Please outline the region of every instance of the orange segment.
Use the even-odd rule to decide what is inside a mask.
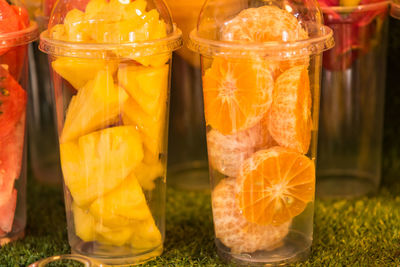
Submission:
[[[237,61],[233,62],[220,58],[215,58],[210,69],[206,71],[203,77],[203,83],[205,114],[206,122],[223,134],[229,134],[252,126],[256,124],[268,110],[271,104],[273,85],[273,78],[271,72],[265,69],[263,63],[247,61]]]
[[[216,237],[226,246],[230,248],[232,253],[251,253],[255,251],[261,250],[270,251],[280,246],[284,237],[288,234],[291,221],[286,222],[280,225],[260,225],[248,222],[240,212],[235,196],[234,190],[235,188],[235,178],[227,178],[222,180],[214,189],[212,195],[212,203],[214,224]]]
[[[263,6],[258,8],[249,8],[242,11],[230,21],[226,23],[222,31],[222,40],[235,41],[267,42],[272,41],[277,41],[287,42],[305,39],[308,37],[306,31],[301,26],[297,18],[287,11],[275,6]]]
[[[289,148],[304,154],[308,151],[310,143],[312,126],[311,111],[311,99],[310,84],[307,67],[305,66],[297,66],[286,71],[278,77],[275,83],[275,87],[273,97],[273,102],[270,109],[269,128],[270,133],[276,142],[281,146]]]
[[[247,220],[254,223],[262,225],[279,225],[288,221],[303,212],[306,207],[307,203],[313,200],[315,187],[315,169],[313,161],[305,156],[293,151],[280,147],[274,147],[267,150],[261,150],[254,154],[243,164],[236,182],[236,196],[238,200],[240,209]]]

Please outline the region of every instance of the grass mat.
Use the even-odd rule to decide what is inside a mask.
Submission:
[[[386,98],[383,161],[383,179],[381,188],[376,195],[353,200],[330,201],[316,200],[314,228],[314,240],[310,258],[306,261],[293,266],[400,266],[400,142],[399,138],[400,128],[400,117],[397,110],[400,105],[400,72],[400,23],[391,19],[391,31],[389,45],[388,71]],[[213,238],[213,231],[210,198],[210,194],[202,192],[186,192],[168,188],[167,193],[167,206],[166,237],[164,254],[153,261],[149,262],[144,266],[224,266],[217,256]],[[25,266],[37,260],[54,255],[70,253],[67,237],[66,222],[63,200],[62,189],[38,185],[30,176],[28,186],[28,219],[25,239],[0,247],[0,266]]]

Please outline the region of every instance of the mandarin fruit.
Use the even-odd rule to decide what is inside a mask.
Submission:
[[[205,116],[207,124],[216,129],[223,134],[229,134],[254,126],[265,114],[269,109],[272,101],[273,79],[271,72],[267,70],[262,62],[250,61],[231,61],[221,58],[215,58],[210,69],[205,72],[203,79],[203,88],[204,96]]]
[[[296,17],[287,11],[275,6],[263,6],[256,8],[249,8],[242,11],[230,21],[226,22],[222,30],[222,35],[220,39],[230,41],[240,41],[263,42],[268,42],[272,41],[279,42],[290,42],[308,38],[307,32],[302,27]]]
[[[265,118],[252,127],[242,131],[228,135],[224,135],[214,129],[213,129],[207,133],[207,143],[209,160],[211,167],[217,170],[221,173],[227,176],[236,177],[242,163],[256,151],[259,149],[269,147],[273,142],[272,138],[269,133]]]
[[[310,83],[308,73],[307,66],[297,66],[286,71],[276,79],[273,97],[273,101],[270,109],[269,124],[269,129],[270,133],[274,139],[280,146],[290,148],[303,154],[307,153],[310,145],[312,125],[311,110],[312,101],[311,100]]]
[[[313,200],[314,196],[315,182],[315,169],[314,162],[305,156],[294,151],[280,147],[274,147],[266,150],[261,150],[252,155],[249,159],[245,161],[239,173],[236,183],[236,195],[240,209],[245,218],[250,222],[262,225],[279,225],[289,221],[294,217],[303,212],[309,202]]]
[[[284,223],[278,226],[268,225],[258,225],[247,221],[240,212],[239,208],[236,202],[234,190],[236,182],[234,178],[225,178],[214,189],[212,195],[212,206],[214,222],[216,237],[226,246],[230,248],[232,253],[251,253],[260,250],[272,250],[278,247],[282,244],[282,241],[289,232],[290,221]]]

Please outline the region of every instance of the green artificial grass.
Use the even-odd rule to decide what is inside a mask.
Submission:
[[[337,201],[315,200],[314,240],[310,257],[307,261],[292,266],[400,266],[400,118],[398,110],[400,106],[400,37],[400,23],[391,19],[391,31],[389,44],[388,73],[386,96],[383,161],[383,179],[381,188],[375,195],[354,200],[341,200]],[[143,266],[222,266],[226,265],[217,257],[214,239],[210,200],[210,194],[205,192],[185,192],[168,187],[167,194],[166,242],[163,255]],[[67,239],[66,222],[62,189],[39,185],[33,178],[29,176],[28,189],[28,218],[25,238],[0,248],[0,266],[25,266],[40,259],[54,255],[71,253]],[[64,263],[57,266],[69,265]]]

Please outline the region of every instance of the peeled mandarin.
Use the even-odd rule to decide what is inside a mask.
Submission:
[[[308,152],[310,144],[312,127],[311,108],[312,102],[311,98],[310,83],[307,66],[302,65],[289,69],[279,76],[275,83],[275,87],[273,96],[273,100],[270,111],[269,124],[269,131],[272,136],[280,146],[289,148],[304,154]]]
[[[212,207],[214,223],[216,238],[220,240],[224,245],[231,249],[231,252],[235,254],[244,253],[251,253],[257,251],[267,251],[272,250],[280,246],[288,233],[291,222],[289,221],[277,226],[271,225],[260,225],[247,221],[245,217],[241,214],[235,195],[235,184],[236,182],[234,178],[227,178],[220,181],[218,185],[214,189],[212,193]]]
[[[315,169],[314,162],[305,156],[295,151],[286,148],[278,147],[271,147],[273,148],[258,151],[245,161],[240,170],[239,175],[236,180],[235,191],[240,211],[247,221],[261,225],[281,225],[286,223],[303,212],[309,202],[314,199],[315,183]]]

